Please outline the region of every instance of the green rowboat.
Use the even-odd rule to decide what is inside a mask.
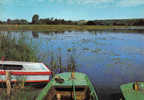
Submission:
[[[131,83],[125,84],[120,86],[122,93],[124,96],[125,100],[144,100],[144,82],[133,82],[135,83]]]
[[[47,85],[41,92],[37,98],[35,99],[38,100],[98,100],[97,94],[96,93],[92,84],[88,78],[89,77],[85,74],[77,72],[64,72],[66,73],[56,74],[55,76]]]

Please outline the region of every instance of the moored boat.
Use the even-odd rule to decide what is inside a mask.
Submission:
[[[124,84],[120,86],[122,93],[125,99],[126,100],[144,100],[144,82],[131,82],[133,83]]]
[[[76,72],[66,72],[64,73],[56,74],[43,90],[41,92],[37,98],[35,99],[38,100],[98,100],[98,98],[94,88],[87,75],[82,73]]]
[[[42,63],[28,62],[11,61],[10,61],[0,61],[0,83],[5,83],[6,79],[6,71],[10,71],[9,72],[11,75],[10,79],[12,84],[13,83],[14,83],[21,80],[24,80],[25,85],[34,85],[47,84],[48,81],[49,83],[49,77],[51,73],[51,72],[48,68],[47,66]]]

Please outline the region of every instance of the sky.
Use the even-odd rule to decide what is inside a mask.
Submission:
[[[144,18],[144,0],[0,0],[0,20],[6,21],[8,18],[13,19],[25,19],[29,21],[31,21],[32,17],[34,14],[38,14],[40,18],[51,18],[51,17],[69,20],[88,20],[107,19],[118,19],[137,18]]]

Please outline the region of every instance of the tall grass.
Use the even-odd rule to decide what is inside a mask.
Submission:
[[[37,59],[35,50],[29,42],[29,44],[27,43],[26,42],[25,38],[27,38],[23,35],[21,35],[21,37],[17,39],[18,38],[14,37],[10,34],[0,33],[0,58],[4,57],[6,61],[7,60],[23,61],[35,61],[39,60]]]
[[[26,41],[26,37],[23,35],[22,35],[18,38],[15,37],[10,33],[11,34],[2,32],[0,34],[0,59],[3,58],[5,59],[3,60],[16,61],[28,61],[33,62],[38,61],[38,58],[37,58],[35,50],[31,44],[32,43],[27,43]],[[13,87],[11,91],[11,95],[9,98],[6,93],[6,89],[4,87],[2,91],[0,91],[0,100],[33,100],[34,96],[35,95],[37,95],[31,91],[31,94],[29,91],[29,93],[27,92],[28,90],[20,88]],[[3,84],[1,88],[5,85]],[[30,89],[29,90],[30,92]]]
[[[53,73],[54,74],[65,72],[71,72],[76,71],[76,70],[78,66],[76,63],[76,62],[73,55],[71,55],[73,54],[69,55],[68,60],[65,65],[63,64],[62,60],[62,56],[60,55],[56,57],[55,58],[54,53],[51,53],[51,56],[49,66],[51,70]]]
[[[40,90],[32,88],[13,88],[11,91],[11,95],[9,96],[7,96],[6,91],[6,89],[3,89],[1,93],[0,91],[0,100],[35,100],[35,99],[37,95],[40,91]]]
[[[55,56],[53,51],[46,54],[43,55],[45,56],[39,55],[42,57],[38,57],[37,54],[40,53],[36,50],[37,48],[32,45],[32,42],[27,43],[27,37],[23,34],[21,34],[18,38],[10,34],[0,33],[0,58],[3,58],[3,56],[5,60],[20,61],[27,61],[31,62],[42,61],[42,62],[47,58],[50,56],[50,63],[48,64],[51,70],[55,73],[60,73],[66,71],[75,71],[76,69],[76,63],[74,58],[72,54],[67,56],[70,56],[66,58],[68,58],[67,66],[66,64],[64,67],[62,60],[61,50],[59,48],[59,53],[60,54],[56,55]]]

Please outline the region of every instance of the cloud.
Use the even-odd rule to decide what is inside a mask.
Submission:
[[[44,2],[46,0],[36,0],[39,2]]]
[[[0,4],[6,4],[11,3],[19,5],[25,4],[25,2],[30,2],[32,4],[37,4],[45,2],[53,2],[64,3],[62,2],[73,4],[77,4],[82,5],[80,4],[90,5],[103,6],[110,7],[108,6],[121,7],[131,7],[135,6],[144,5],[144,0],[0,0]]]
[[[135,6],[144,5],[144,0],[120,0],[117,5],[121,6],[130,7]]]
[[[144,0],[44,0],[46,1],[59,2],[59,1],[63,2],[67,2],[73,4],[86,4],[99,5],[103,5],[103,3],[106,7],[106,5],[111,6],[115,6],[115,7],[119,6],[124,7],[131,7],[135,6],[144,5]]]
[[[78,2],[78,3],[91,4],[98,4],[107,3],[111,3],[115,1],[113,0],[74,0]]]
[[[46,1],[59,2],[59,1],[64,2],[72,3],[83,4],[96,4],[109,3],[116,1],[114,0],[44,0]]]
[[[144,5],[144,0],[69,0],[79,4],[88,4],[97,5],[95,6],[99,5],[105,7],[113,6],[114,7],[134,7]]]
[[[47,2],[51,1],[49,2],[70,2],[75,3],[88,4],[88,3],[91,4],[89,3],[93,4],[92,3],[96,4],[103,3],[108,3],[113,1],[115,0],[32,0],[30,1],[41,2],[45,2],[43,1]],[[15,1],[22,1],[20,0],[12,0]],[[22,0],[24,1],[26,0]]]
[[[15,3],[19,3],[21,1],[19,0],[0,0],[0,2],[3,6],[4,5]]]
[[[79,4],[96,4],[94,5],[105,4],[107,5],[112,4],[109,6],[116,6],[114,7],[118,6],[122,6],[123,8],[123,6],[127,7],[131,7],[135,6],[144,5],[144,0],[69,0],[67,1],[72,1]]]

